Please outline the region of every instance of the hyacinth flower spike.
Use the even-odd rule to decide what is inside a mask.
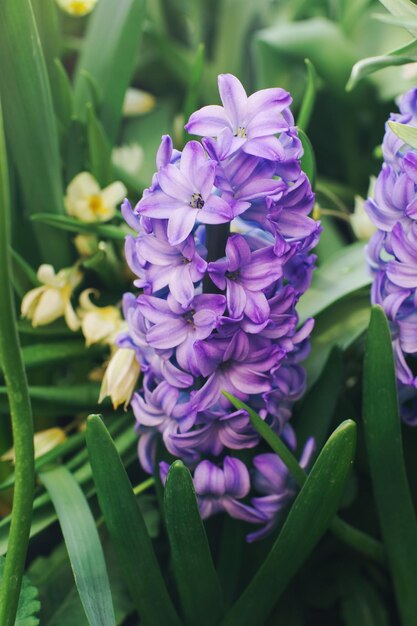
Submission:
[[[142,371],[141,385],[132,396],[131,403],[139,437],[138,452],[141,465],[148,473],[160,472],[163,479],[169,466],[156,458],[159,441],[172,459],[181,458],[192,472],[201,514],[205,518],[220,512],[263,526],[266,533],[273,529],[280,507],[267,514],[261,498],[266,497],[256,478],[260,463],[256,460],[263,451],[258,433],[252,428],[247,411],[236,411],[222,392],[228,391],[251,405],[267,423],[295,449],[297,443],[290,423],[291,407],[305,389],[305,374],[300,362],[306,356],[313,320],[298,329],[297,300],[309,286],[316,256],[310,253],[319,239],[320,225],[309,217],[315,198],[301,165],[302,147],[289,107],[291,96],[282,89],[266,89],[248,97],[239,80],[231,75],[219,76],[219,88],[223,106],[207,106],[192,114],[186,128],[190,133],[204,135],[201,142],[190,140],[181,153],[174,150],[170,137],[163,136],[157,157],[157,170],[149,187],[133,210],[127,200],[121,208],[126,221],[138,234],[126,237],[126,259],[136,278],[134,284],[142,293],[124,295],[123,309],[128,328],[115,340],[119,348],[131,351]],[[274,482],[275,496],[284,502],[292,499],[295,489],[284,480]],[[244,462],[234,457],[239,450],[251,451]]]
[[[402,415],[409,424],[417,424],[417,377],[415,373],[415,358],[417,354],[417,164],[417,152],[411,147],[404,143],[387,124],[382,146],[384,158],[384,163],[375,184],[372,195],[364,205],[369,217],[377,229],[367,247],[367,257],[374,279],[371,293],[373,304],[381,304],[389,320],[392,334]],[[417,89],[411,89],[398,100],[400,112],[391,114],[390,121],[417,127]]]

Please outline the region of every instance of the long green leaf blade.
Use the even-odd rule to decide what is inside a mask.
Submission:
[[[283,527],[269,554],[241,596],[222,622],[222,626],[262,626],[287,585],[323,535],[328,527],[337,510],[354,456],[356,437],[356,425],[349,420],[342,423],[331,436],[320,454],[290,511]]]
[[[75,102],[76,112],[80,119],[85,118],[85,106],[91,99],[88,84],[83,76],[82,71],[87,71],[97,83],[100,95],[100,119],[111,142],[114,142],[119,125],[125,92],[129,84],[133,73],[145,15],[145,0],[119,0],[116,8],[113,0],[101,0],[90,20],[86,37],[77,67],[75,82]]]
[[[149,626],[180,626],[180,622],[173,607],[165,586],[142,515],[132,490],[131,484],[112,439],[99,416],[93,415],[88,418],[86,438],[91,465],[100,505],[110,535],[122,567],[125,578],[133,600],[144,622]]]
[[[380,307],[373,307],[366,344],[364,365],[363,412],[367,448],[375,498],[384,542],[395,588],[403,626],[411,626],[415,623],[417,612],[417,597],[415,593],[415,582],[417,578],[417,524],[408,484],[404,462],[398,405],[395,371],[389,327],[383,311]]]
[[[114,626],[115,620],[107,571],[102,548],[93,516],[83,493],[75,479],[65,467],[59,467],[40,474],[40,479],[48,491],[59,519],[78,591],[87,617],[91,626]]]
[[[199,512],[192,479],[189,471],[181,461],[175,461],[171,467],[168,474],[164,494],[164,502],[167,528],[170,542],[173,567],[186,623],[190,626],[214,626],[222,616],[223,608],[223,600],[219,580],[215,570],[203,524]]]
[[[31,213],[43,210],[54,213],[64,213],[63,193],[57,132],[50,88],[44,59],[31,5],[29,0],[3,0],[0,4],[1,35],[0,40],[0,57],[2,61],[2,70],[0,74],[0,89],[2,94],[5,121],[10,142],[10,148],[23,192],[26,209]],[[46,261],[54,264],[63,265],[69,261],[69,244],[65,236],[56,233],[51,236],[47,236],[51,231],[43,226],[37,226],[35,230],[40,248]]]

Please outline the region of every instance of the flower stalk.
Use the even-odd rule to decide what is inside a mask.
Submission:
[[[3,579],[0,591],[0,625],[5,626],[13,626],[15,621],[29,537],[34,489],[34,448],[32,414],[25,371],[18,336],[11,280],[11,266],[9,232],[10,226],[8,175],[1,109],[0,110],[0,291],[0,359],[7,386],[15,454],[15,486],[11,526]]]

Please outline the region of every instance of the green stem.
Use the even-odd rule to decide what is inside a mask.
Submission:
[[[281,459],[299,486],[303,486],[307,478],[307,474],[299,464],[297,459],[281,439],[260,417],[256,412],[243,402],[227,392],[223,391],[223,393],[237,409],[243,409],[248,412],[252,425],[255,429]],[[331,532],[342,541],[357,551],[383,565],[386,563],[385,552],[382,544],[378,541],[364,532],[351,526],[336,515],[330,525]]]
[[[5,626],[13,626],[15,621],[30,532],[35,475],[32,413],[17,328],[11,279],[11,263],[9,241],[9,230],[10,226],[8,174],[2,116],[0,107],[0,322],[0,358],[7,386],[15,452],[15,485],[9,542],[0,594],[0,625]]]

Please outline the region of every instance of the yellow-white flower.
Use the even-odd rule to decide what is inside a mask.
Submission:
[[[135,351],[129,348],[117,348],[111,358],[108,365],[103,379],[99,399],[100,403],[105,397],[110,396],[115,410],[119,405],[124,404],[124,408],[126,409],[135,388],[140,372],[140,366],[137,361]]]
[[[110,220],[115,215],[116,207],[126,196],[127,189],[122,182],[117,181],[106,187],[102,190],[95,178],[88,172],[80,172],[71,182],[67,188],[67,193],[64,200],[66,209],[68,214],[84,222],[102,222]]]
[[[130,144],[127,144],[114,148],[112,152],[112,160],[115,165],[123,169],[130,174],[134,176],[138,175],[143,164],[144,160],[144,151],[138,143],[134,143]]]
[[[126,325],[122,319],[120,311],[117,307],[109,305],[109,306],[100,307],[93,304],[90,299],[90,295],[98,296],[98,292],[93,289],[86,289],[81,293],[79,298],[80,306],[77,312],[81,322],[81,328],[86,340],[86,345],[89,346],[95,343],[107,343],[112,345],[116,336]]]
[[[98,0],[57,0],[58,5],[67,13],[73,16],[81,17],[91,12],[94,8]]]
[[[377,229],[364,209],[365,201],[361,196],[357,195],[355,199],[354,213],[350,216],[350,223],[355,235],[359,240],[368,241]],[[371,178],[368,192],[368,196],[372,196],[376,180],[375,176]]]
[[[126,91],[123,106],[123,115],[127,117],[137,116],[148,113],[154,109],[156,101],[155,97],[149,93],[135,88],[128,88]]]
[[[54,268],[50,265],[44,264],[39,267],[37,274],[37,278],[42,285],[33,289],[26,293],[22,300],[21,307],[21,315],[31,320],[34,327],[49,324],[63,315],[69,328],[74,331],[78,330],[80,326],[79,320],[71,304],[71,298],[73,291],[81,281],[82,274],[77,267],[73,267],[62,269],[56,275]]]

